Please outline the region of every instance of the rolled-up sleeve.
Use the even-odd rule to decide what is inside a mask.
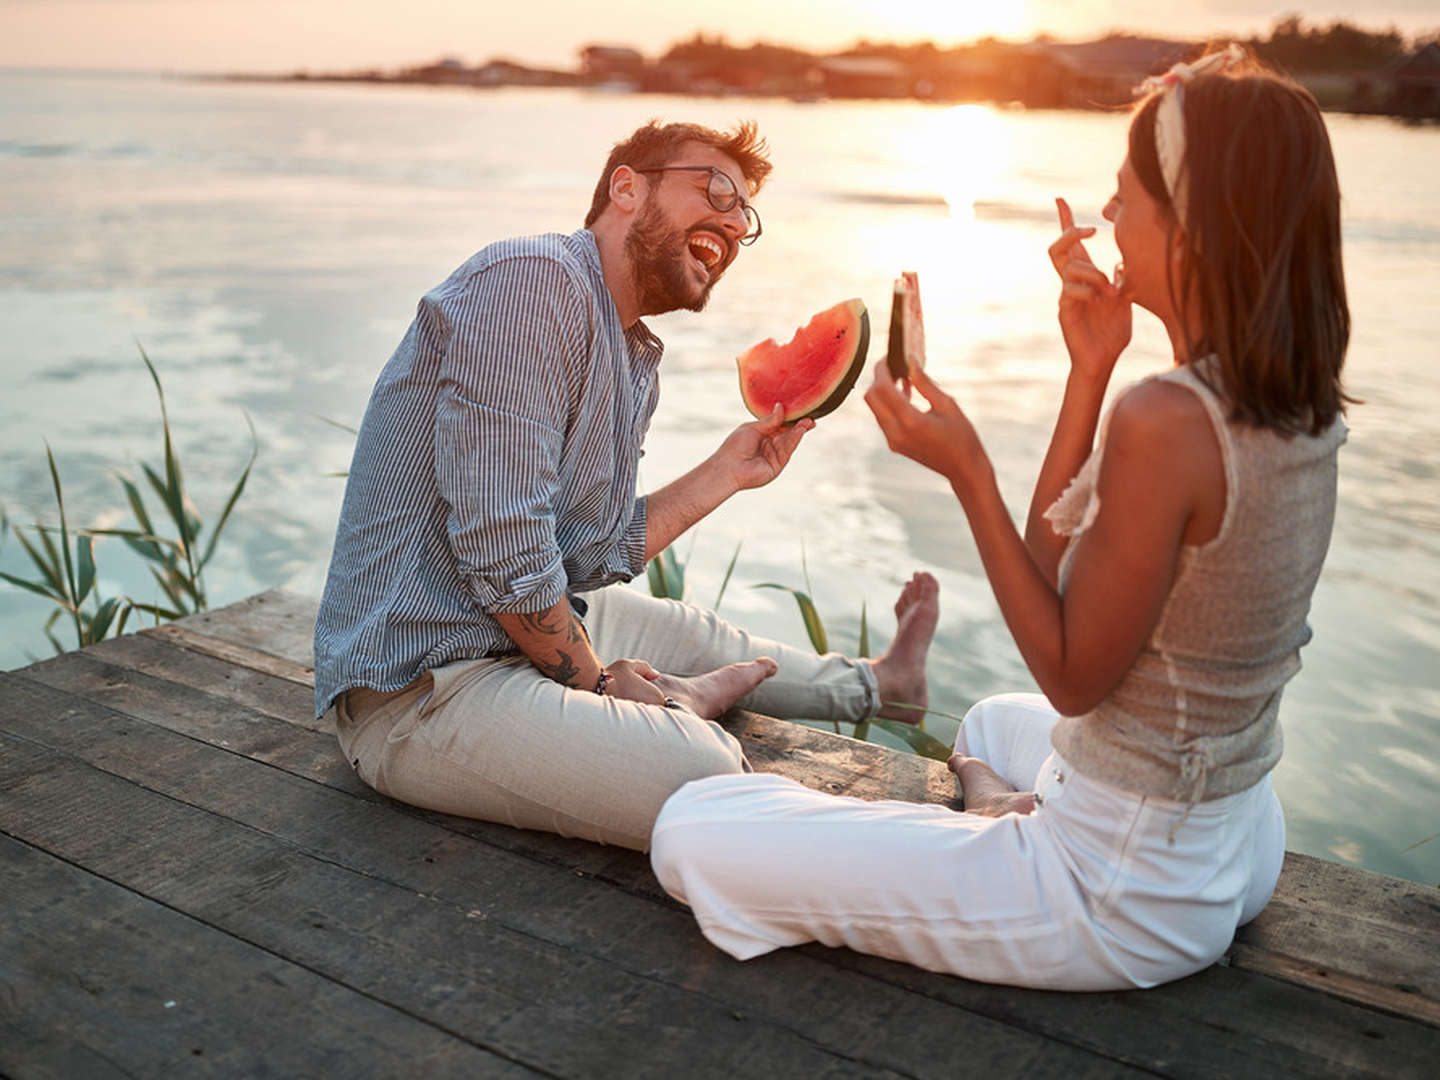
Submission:
[[[570,381],[586,357],[584,301],[562,268],[545,258],[512,258],[491,266],[438,300],[447,327],[435,419],[435,473],[440,494],[448,506],[446,527],[458,569],[478,607],[487,613],[544,610],[565,596],[567,580],[556,535],[556,500],[561,482]]]
[[[617,551],[620,558],[620,565],[614,569],[627,578],[637,576],[645,571],[646,558],[647,496],[640,496],[635,500],[632,514],[617,545]]]

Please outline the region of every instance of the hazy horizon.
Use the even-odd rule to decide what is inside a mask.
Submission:
[[[931,41],[943,48],[989,36],[1023,42],[1045,32],[1061,40],[1091,40],[1115,31],[1185,39],[1262,34],[1295,6],[1263,0],[1202,0],[1178,12],[1155,0],[990,0],[986,2],[830,0],[818,26],[810,7],[785,0],[729,0],[722,21],[646,0],[614,0],[603,8],[583,0],[537,0],[520,8],[456,7],[447,0],[413,0],[402,6],[371,0],[0,0],[0,67],[185,73],[323,71],[400,68],[451,56],[475,65],[498,57],[533,66],[572,68],[586,44],[629,45],[652,57],[699,32],[743,46],[759,41],[817,52],[839,51],[863,40],[904,43]],[[1357,3],[1312,5],[1301,14],[1308,24],[1326,24],[1339,18],[1374,32],[1394,27],[1408,37],[1440,28],[1440,13],[1433,0],[1361,0]]]

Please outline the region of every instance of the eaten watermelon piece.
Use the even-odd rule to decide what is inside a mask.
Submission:
[[[894,281],[887,356],[887,363],[892,376],[897,379],[908,378],[911,371],[923,369],[925,362],[925,344],[923,319],[917,273],[906,270]]]
[[[850,299],[818,313],[783,346],[771,338],[751,347],[737,358],[741,396],[748,411],[758,418],[768,417],[777,403],[783,407],[785,422],[826,415],[838,408],[852,389],[865,362],[870,333],[868,311],[860,299]]]

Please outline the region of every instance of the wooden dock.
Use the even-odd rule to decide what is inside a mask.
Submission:
[[[1440,890],[1291,853],[1271,906],[1239,935],[1224,964],[1158,990],[1092,994],[1047,993],[984,985],[813,944],[739,964],[706,944],[686,911],[661,893],[642,854],[415,810],[376,795],[357,780],[312,712],[311,600],[273,591],[226,608],[0,675],[0,1075],[8,1077],[596,1077],[1121,1077],[1440,1076]],[[939,764],[779,721],[740,714],[731,723],[758,769],[784,772],[818,788],[864,796],[953,801],[954,782]]]

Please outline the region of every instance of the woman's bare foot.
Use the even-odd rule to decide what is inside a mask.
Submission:
[[[913,724],[919,722],[928,703],[928,685],[926,677],[926,659],[939,617],[938,582],[931,574],[918,572],[906,583],[894,607],[897,620],[897,632],[886,653],[873,664],[882,703],[878,716]]]
[[[718,718],[761,683],[779,670],[774,659],[763,657],[755,660],[731,664],[700,675],[685,677],[663,674],[656,676],[654,683],[666,696],[672,698],[705,720]]]
[[[1034,792],[1019,792],[1008,783],[982,759],[955,754],[947,760],[947,767],[959,777],[962,787],[965,811],[983,816],[999,817],[1012,812],[1024,815],[1032,813],[1036,806]]]

